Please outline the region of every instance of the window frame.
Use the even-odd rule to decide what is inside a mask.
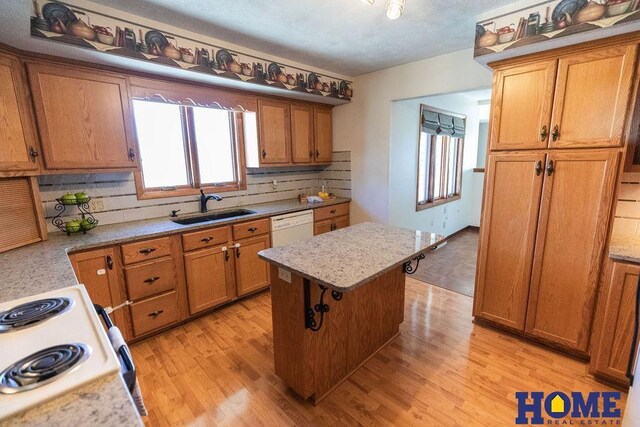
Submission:
[[[145,187],[141,161],[138,162],[138,167],[134,174],[137,199],[142,200],[199,195],[201,189],[205,192],[221,192],[241,191],[247,189],[245,149],[242,112],[238,108],[230,117],[230,125],[234,166],[237,180],[229,182],[210,184],[200,182],[199,165],[195,134],[195,124],[192,112],[185,114],[185,110],[181,110],[181,116],[183,131],[183,140],[187,158],[186,167],[191,184],[165,188]],[[217,90],[206,89],[195,86],[188,86],[163,82],[154,82],[142,79],[136,82],[141,86],[131,86],[131,104],[135,100],[172,103],[185,107],[202,107],[208,105],[220,105],[221,109],[230,111],[223,107],[228,105],[234,108],[241,106],[245,109],[255,111],[255,105],[245,96],[236,97],[232,94],[224,94]],[[134,111],[132,106],[131,111],[132,122],[134,127],[133,131],[137,152],[141,154],[135,123]]]
[[[461,199],[462,195],[462,179],[464,147],[465,137],[453,137],[449,135],[425,133],[427,139],[429,137],[428,168],[425,172],[427,200],[421,200],[421,195],[419,194],[420,184],[420,141],[422,132],[422,123],[423,111],[426,109],[433,112],[440,113],[464,119],[466,124],[466,116],[461,114],[456,113],[421,104],[419,122],[418,142],[416,153],[416,212],[438,206]],[[448,195],[449,159],[449,150],[451,142],[458,140],[457,152],[455,193],[452,195]],[[442,151],[443,155],[439,173],[440,179],[440,196],[436,199],[434,190],[435,175],[436,173],[434,165],[435,164],[436,146],[438,142],[438,137],[441,137]]]

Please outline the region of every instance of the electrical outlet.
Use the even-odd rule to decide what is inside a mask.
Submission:
[[[104,201],[100,199],[91,199],[89,203],[89,207],[92,212],[99,212],[104,210]]]

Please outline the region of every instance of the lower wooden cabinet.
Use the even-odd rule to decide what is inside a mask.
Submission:
[[[217,246],[212,248],[186,253],[184,257],[189,309],[192,315],[232,300],[237,295],[233,276],[234,264],[233,252],[226,246]]]
[[[599,303],[594,334],[590,371],[597,376],[624,386],[629,386],[629,381],[626,374],[631,353],[632,340],[636,316],[640,315],[635,309],[636,296],[640,274],[640,265],[617,262],[609,260],[604,274],[600,292]]]
[[[343,204],[333,205],[315,209],[314,212],[314,235],[317,235],[343,228],[350,226],[350,221],[349,217],[350,211],[349,203],[341,203]]]
[[[269,264],[258,257],[258,252],[270,247],[270,237],[268,233],[264,235],[240,240],[236,242],[239,246],[235,247],[235,253],[236,257],[235,264],[237,296],[242,296],[266,287],[270,286],[270,269]]]
[[[172,291],[167,293],[148,298],[141,301],[133,303],[130,308],[131,312],[133,331],[135,337],[139,337],[169,325],[175,323],[179,320],[178,301],[178,296],[176,291]]]
[[[474,315],[479,318],[503,325],[545,342],[581,355],[587,355],[596,293],[612,205],[620,151],[614,150],[573,150],[494,155],[489,156],[483,214]]]

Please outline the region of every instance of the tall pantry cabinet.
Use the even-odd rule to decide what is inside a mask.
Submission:
[[[578,355],[588,356],[592,322],[602,262],[610,224],[626,129],[634,95],[638,42],[623,44],[605,44],[561,50],[556,54],[541,54],[536,58],[497,64],[494,68],[490,139],[485,181],[474,308],[474,318],[539,340]]]

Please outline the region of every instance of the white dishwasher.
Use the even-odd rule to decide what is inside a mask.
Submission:
[[[271,217],[271,229],[272,247],[277,247],[286,245],[290,243],[310,237],[314,236],[313,223],[313,210],[304,210],[306,211],[297,212]]]

